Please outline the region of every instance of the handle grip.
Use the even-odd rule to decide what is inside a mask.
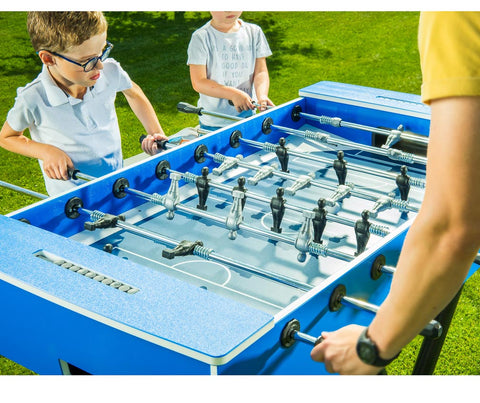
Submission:
[[[421,335],[428,338],[435,339],[439,338],[442,334],[443,332],[443,328],[441,324],[437,321],[435,320],[431,320],[424,328],[420,333],[420,335]]]
[[[169,141],[170,140],[155,140],[155,141],[157,145],[160,149],[165,150],[167,149],[167,146],[166,146]],[[141,135],[139,139],[140,145],[143,141],[143,140],[148,136],[144,135]]]
[[[177,105],[177,110],[181,112],[197,114],[201,116],[202,114],[202,107],[196,107],[192,105],[185,102],[179,102]]]
[[[77,173],[81,172],[77,169],[73,169],[75,170],[68,170],[68,177],[75,180],[80,179],[77,177]]]
[[[259,103],[252,100],[253,105],[257,108],[260,108],[261,105]],[[229,105],[234,106],[234,104],[232,100],[228,100]],[[272,108],[272,106],[268,105],[265,107],[268,109]]]

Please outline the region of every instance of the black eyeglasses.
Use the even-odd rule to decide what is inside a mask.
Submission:
[[[82,64],[72,60],[62,55],[55,52],[50,52],[54,55],[62,58],[70,62],[83,68],[84,72],[88,72],[93,70],[96,66],[99,60],[103,62],[107,59],[113,47],[113,44],[107,41],[106,42],[106,46],[101,55],[99,56],[94,57],[88,60],[84,63]]]

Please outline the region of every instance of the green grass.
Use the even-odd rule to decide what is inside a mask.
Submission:
[[[274,54],[268,60],[271,81],[270,97],[277,105],[297,97],[299,89],[319,81],[327,80],[420,94],[421,74],[418,61],[417,40],[418,12],[244,12],[244,20],[259,24],[265,33]],[[134,81],[140,85],[151,101],[167,134],[172,134],[183,128],[198,124],[195,116],[178,113],[175,105],[180,101],[195,103],[198,96],[191,87],[186,59],[186,52],[191,33],[209,19],[209,13],[203,12],[174,13],[170,12],[116,12],[107,14],[109,25],[109,39],[115,46],[111,56],[118,60]],[[480,274],[476,273],[466,285],[436,368],[436,374],[480,374],[480,334],[478,322],[480,315]],[[30,82],[40,72],[41,64],[31,48],[25,26],[26,13],[0,12],[0,36],[2,40],[2,51],[0,57],[0,119],[4,120],[14,101],[16,88]],[[0,179],[44,194],[45,190],[37,161],[12,154],[0,149]],[[129,108],[123,96],[117,97],[117,108],[122,135],[124,158],[140,153],[138,139],[144,130]],[[399,359],[389,366],[389,373],[401,375],[411,373],[422,340],[419,336],[403,352]],[[0,188],[0,214],[5,214],[35,202],[34,198]],[[0,374],[28,374],[32,372],[0,356]]]

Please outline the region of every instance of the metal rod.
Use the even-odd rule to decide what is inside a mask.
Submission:
[[[211,260],[229,265],[274,281],[278,282],[306,291],[310,291],[313,287],[308,284],[294,280],[294,279],[263,269],[255,267],[246,263],[237,262],[230,258],[216,253],[212,250],[208,255],[207,260]],[[152,240],[157,240],[170,247],[174,247],[178,245],[179,241],[149,230],[143,229],[139,227],[122,221],[118,221],[116,226],[134,234],[142,236]],[[201,255],[194,253],[195,255],[205,257],[203,254]]]
[[[342,300],[342,304],[345,304],[350,307],[357,308],[374,313],[378,312],[379,306],[354,298],[346,296],[343,296]],[[436,320],[431,320],[423,329],[420,334],[426,337],[435,338],[433,339],[440,337],[442,333],[442,325]]]
[[[372,201],[376,202],[385,197],[383,194],[379,194],[359,189],[352,188],[349,192],[352,195]],[[295,175],[276,170],[272,170],[270,174],[281,178],[295,181],[299,178]],[[320,181],[310,180],[309,185],[320,188],[329,190],[333,192],[337,191],[337,187],[319,182]],[[236,161],[236,165],[250,169],[260,171],[262,167],[245,162],[240,159]],[[223,162],[227,157],[219,153],[214,154],[208,153],[204,153],[204,156],[211,158],[216,162]],[[407,211],[418,212],[419,208],[402,201],[402,205],[401,208]],[[398,208],[397,206],[392,204],[391,208]],[[393,200],[401,200],[390,198]]]
[[[242,223],[240,223],[239,228],[247,231],[267,237],[273,240],[280,241],[293,245],[294,245],[296,241],[286,236],[274,233],[270,233],[266,231],[258,229]],[[203,218],[206,218],[218,223],[225,224],[225,218],[216,216],[197,209],[184,206],[179,203],[174,206],[176,210],[188,213],[192,215],[199,216]],[[130,188],[125,188],[125,192],[141,197],[147,200],[158,204],[156,200],[153,196],[143,192]]]
[[[48,198],[48,196],[28,189],[18,186],[2,181],[0,181],[0,186],[22,193],[35,197],[39,199],[44,199]]]
[[[237,121],[243,120],[243,117],[234,116],[206,110],[202,107],[196,107],[192,105],[185,102],[179,102],[177,105],[177,110],[181,112],[187,113],[196,114],[200,116],[204,114],[207,115],[218,117],[230,120]]]
[[[351,163],[348,164],[348,169],[364,173],[368,173],[382,177],[388,179],[396,180],[397,174],[370,167],[363,166]],[[328,164],[332,164],[334,160],[326,157],[310,155],[309,153],[305,153],[297,152],[293,150],[288,150],[289,154],[297,157],[309,160]],[[273,151],[277,146],[277,145],[267,142],[263,143],[248,139],[240,138],[240,141],[250,145],[257,148],[262,149],[269,151]],[[411,178],[410,184],[417,187],[421,188],[425,188],[425,182],[423,179],[415,178]]]
[[[323,339],[320,335],[320,337],[314,337],[310,335],[303,333],[299,331],[293,330],[293,338],[296,340],[304,342],[315,346],[321,342],[323,341]]]
[[[339,223],[347,226],[354,227],[356,220],[336,215],[331,213],[327,213],[327,220]],[[381,226],[373,223],[369,228],[370,232],[384,237],[390,233],[390,229],[385,226]],[[178,174],[182,176],[184,180],[191,183],[195,183],[195,178],[198,176],[189,172],[181,172],[169,169],[167,169],[169,172]],[[250,191],[247,192],[246,197],[269,204],[272,199]],[[208,183],[212,188],[216,188],[226,192],[233,192],[233,186],[229,186],[211,181]],[[302,213],[307,210],[299,206],[288,202],[285,207],[290,210]]]
[[[68,171],[69,177],[70,177],[75,180],[79,179],[81,180],[88,181],[92,181],[98,179],[98,178],[81,172],[78,170]]]
[[[381,155],[394,160],[398,160],[404,163],[417,163],[426,165],[427,161],[427,158],[405,153],[399,150],[380,148],[361,144],[350,141],[337,138],[331,138],[330,134],[312,131],[302,131],[271,124],[271,127],[284,132],[321,142],[328,144],[345,146],[376,154]]]
[[[411,133],[405,133],[399,130],[388,129],[384,129],[345,121],[337,117],[321,116],[300,112],[299,115],[306,118],[306,119],[315,120],[323,124],[328,124],[332,126],[339,127],[344,127],[356,129],[371,132],[388,136],[392,134],[400,133],[399,135],[401,139],[407,140],[415,143],[424,145],[428,145],[428,138],[417,134]]]
[[[387,265],[383,265],[385,266],[382,266],[381,271],[385,273],[392,274],[392,275],[396,272],[396,268],[392,266]]]
[[[255,267],[245,263],[239,263],[230,258],[216,254],[214,251],[209,254],[209,258],[216,261],[224,263],[230,266],[232,266],[275,281],[306,291],[313,289],[313,286],[293,279],[280,274],[271,272],[267,270]]]
[[[346,296],[345,295],[342,299],[342,303],[346,303],[347,306],[351,306],[355,308],[359,308],[365,310],[375,313],[378,311],[379,307],[376,305],[360,300]]]
[[[230,258],[216,253],[212,250],[208,250],[202,247],[200,252],[196,247],[193,252],[194,255],[201,257],[207,260],[211,260],[225,264],[243,270],[279,283],[305,291],[311,290],[313,286],[303,282],[298,281],[289,277],[247,264],[248,263],[237,262]],[[125,230],[136,235],[141,236],[150,240],[158,241],[170,247],[176,247],[180,242],[172,238],[163,235],[120,220],[117,220],[114,226]],[[93,219],[106,214],[97,210],[93,211],[81,207],[77,210],[81,213],[89,215]]]
[[[271,232],[256,228],[242,222],[238,224],[237,228],[251,233],[265,237],[271,240],[280,241],[291,245],[296,246],[297,240],[290,237],[273,232]],[[332,256],[346,261],[350,261],[354,259],[354,257],[341,251],[331,250],[313,242],[310,242],[309,248],[309,252],[317,254],[317,252],[323,256]],[[226,218],[213,215],[197,209],[185,206],[179,203],[174,205],[174,210],[182,211],[195,216],[206,218],[223,225],[226,225]],[[155,194],[150,195],[144,192],[125,187],[124,191],[126,193],[138,196],[155,204],[164,205],[161,195]]]
[[[272,240],[281,241],[288,244],[295,245],[295,240],[289,237],[279,234],[259,229],[248,225],[241,222],[238,226],[242,230],[266,237]],[[186,212],[190,214],[200,216],[220,223],[225,224],[225,218],[215,216],[211,214],[200,211],[196,209],[177,204],[175,208],[181,211]]]

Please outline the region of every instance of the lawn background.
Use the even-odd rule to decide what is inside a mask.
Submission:
[[[273,53],[268,62],[271,81],[270,98],[278,105],[297,97],[299,89],[322,80],[336,81],[416,94],[420,93],[421,75],[418,59],[417,42],[418,12],[289,12],[244,12],[242,19],[259,24],[265,33]],[[198,124],[195,116],[182,114],[176,111],[176,104],[180,101],[196,104],[197,95],[191,87],[186,59],[186,51],[192,32],[209,20],[209,14],[205,12],[111,12],[106,14],[109,26],[108,38],[115,46],[111,56],[118,60],[134,81],[140,85],[151,101],[167,134],[171,135],[186,127]],[[466,285],[436,369],[435,374],[480,374],[479,320],[480,316],[480,276],[477,272]],[[0,118],[3,122],[14,101],[16,89],[35,79],[41,68],[40,61],[32,50],[25,27],[26,12],[0,12],[0,37],[2,41],[2,51],[0,55]],[[0,179],[45,194],[43,181],[37,161],[12,154],[0,148]],[[137,140],[144,130],[130,110],[123,96],[119,95],[116,101],[125,158],[138,154],[141,150]],[[410,374],[422,339],[418,336],[388,368],[390,374]],[[32,197],[0,188],[0,214],[5,214],[38,201]],[[32,372],[0,356],[0,374],[31,374]]]

